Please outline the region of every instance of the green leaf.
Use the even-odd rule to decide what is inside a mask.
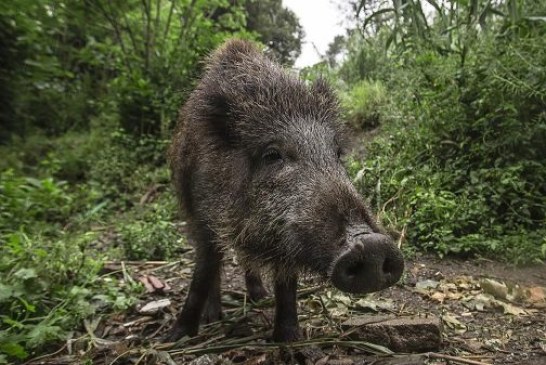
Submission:
[[[19,329],[23,329],[25,326],[24,324],[20,322],[6,316],[2,316],[2,322],[10,327]]]
[[[26,280],[38,277],[36,272],[35,269],[31,268],[22,268],[15,272],[13,276],[22,280]]]
[[[43,186],[42,183],[42,181],[38,179],[30,177],[26,177],[28,178],[25,178],[26,182],[31,185],[35,187],[40,188]]]
[[[106,200],[100,203],[95,206],[85,214],[85,217],[88,218],[94,215],[95,214],[107,205],[109,202],[110,201]]]
[[[30,312],[35,312],[36,310],[36,309],[35,305],[29,303],[28,301],[21,297],[18,297],[18,299],[22,302],[25,307],[26,310]]]
[[[13,289],[11,286],[0,283],[0,303],[11,297],[13,294]]]
[[[4,343],[0,344],[0,351],[5,353],[10,356],[15,357],[19,359],[23,359],[27,357],[29,355],[28,354],[25,350],[20,344],[13,342],[6,342],[8,343]],[[1,357],[0,361],[2,361]]]
[[[30,331],[28,335],[29,339],[28,340],[28,346],[33,347],[51,340],[59,339],[62,335],[62,331],[60,327],[51,325],[39,324]]]

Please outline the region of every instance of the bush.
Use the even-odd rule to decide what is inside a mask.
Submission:
[[[117,223],[123,249],[123,256],[129,260],[165,260],[175,258],[184,246],[184,238],[176,228],[175,222],[177,210],[173,192],[169,190],[160,194],[156,201],[142,205],[125,216],[123,221]]]
[[[94,155],[89,157],[91,167],[89,173],[89,180],[100,187],[105,197],[115,202],[119,206],[130,204],[133,200],[132,194],[138,190],[142,191],[149,185],[153,183],[166,183],[170,180],[166,166],[166,151],[169,141],[153,136],[143,136],[139,138],[131,136],[122,130],[115,130],[110,132],[105,132],[101,138],[102,147],[96,150]]]
[[[162,121],[159,109],[156,105],[156,99],[157,89],[142,77],[127,78],[129,79],[120,78],[117,82],[120,86],[118,103],[119,109],[120,126],[123,131],[132,136],[137,138],[149,136],[160,136],[162,129]]]
[[[67,229],[72,223],[77,225],[92,215],[96,208],[89,209],[89,203],[94,196],[88,190],[70,189],[66,182],[59,181],[51,176],[41,178],[22,176],[10,168],[0,174],[0,245],[3,251],[0,260],[0,364],[16,358],[24,359],[33,351],[37,351],[50,342],[62,339],[85,318],[99,310],[108,307],[124,308],[132,303],[130,292],[110,278],[101,277],[97,275],[101,265],[99,255],[88,252],[88,247],[95,244],[96,234],[79,226],[80,232],[71,232]]]
[[[346,93],[342,97],[342,106],[345,112],[345,118],[350,125],[359,130],[370,130],[378,127],[381,121],[380,112],[381,108],[385,105],[387,100],[386,91],[381,82],[377,81],[372,82],[366,81],[361,81],[355,85]]]
[[[521,262],[545,259],[546,181],[546,156],[543,149],[546,144],[546,74],[543,54],[546,44],[543,37],[516,39],[485,38],[467,58],[465,66],[461,69],[457,55],[442,56],[423,51],[402,69],[393,69],[388,82],[391,114],[385,117],[382,134],[368,146],[368,159],[363,162],[359,175],[361,188],[387,222],[401,230],[405,228],[409,242],[423,249],[445,254],[479,254]]]
[[[66,223],[71,213],[71,198],[66,191],[66,184],[55,180],[51,177],[43,179],[19,176],[11,169],[0,173],[0,234],[16,232],[21,229],[30,229],[34,231],[46,230],[55,230],[51,225]]]
[[[86,252],[86,247],[95,237],[91,234],[67,237],[57,240],[51,240],[39,235],[30,236],[21,232],[1,236],[3,253],[0,259],[0,271],[2,275],[0,282],[0,363],[5,363],[8,358],[24,359],[29,356],[31,351],[37,351],[48,343],[66,338],[67,333],[74,330],[82,320],[99,310],[109,308],[124,309],[133,303],[128,291],[129,287],[121,288],[117,282],[97,275],[101,265]]]

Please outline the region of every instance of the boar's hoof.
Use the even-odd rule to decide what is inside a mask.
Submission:
[[[274,342],[281,343],[293,342],[298,341],[301,337],[300,333],[299,326],[283,326],[285,327],[276,328],[274,329],[272,338]]]
[[[163,337],[162,337],[160,341],[164,343],[176,342],[180,339],[185,336],[189,336],[191,337],[196,335],[197,333],[197,328],[193,329],[191,329],[188,327],[183,325],[179,325],[175,323],[171,328],[169,332]]]
[[[202,322],[206,324],[212,323],[218,321],[222,319],[222,312],[221,303],[216,301],[207,301],[207,302],[203,315]]]

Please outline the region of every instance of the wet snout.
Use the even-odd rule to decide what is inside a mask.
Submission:
[[[334,286],[343,291],[351,293],[367,293],[381,290],[395,284],[401,277],[404,267],[404,263],[402,255],[400,251],[394,244],[391,238],[385,235],[376,233],[368,233],[354,238],[349,247],[335,262],[331,276],[331,280]]]

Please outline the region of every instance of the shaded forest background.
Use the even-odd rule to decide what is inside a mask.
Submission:
[[[0,4],[0,364],[38,354],[95,313],[130,308],[142,287],[128,279],[122,286],[113,276],[99,274],[105,260],[170,260],[188,248],[177,215],[165,160],[165,150],[180,107],[201,72],[201,59],[229,36],[260,41],[270,55],[289,68],[300,54],[304,33],[295,14],[283,6],[281,1],[225,0],[64,1],[12,0]],[[346,122],[356,136],[366,135],[365,156],[354,154],[345,162],[354,182],[391,232],[396,235],[408,255],[424,251],[467,257],[481,256],[522,264],[546,260],[546,2],[521,0],[379,1],[348,1],[347,6],[355,26],[334,39],[322,62],[299,71],[303,79],[327,78],[339,92]]]

